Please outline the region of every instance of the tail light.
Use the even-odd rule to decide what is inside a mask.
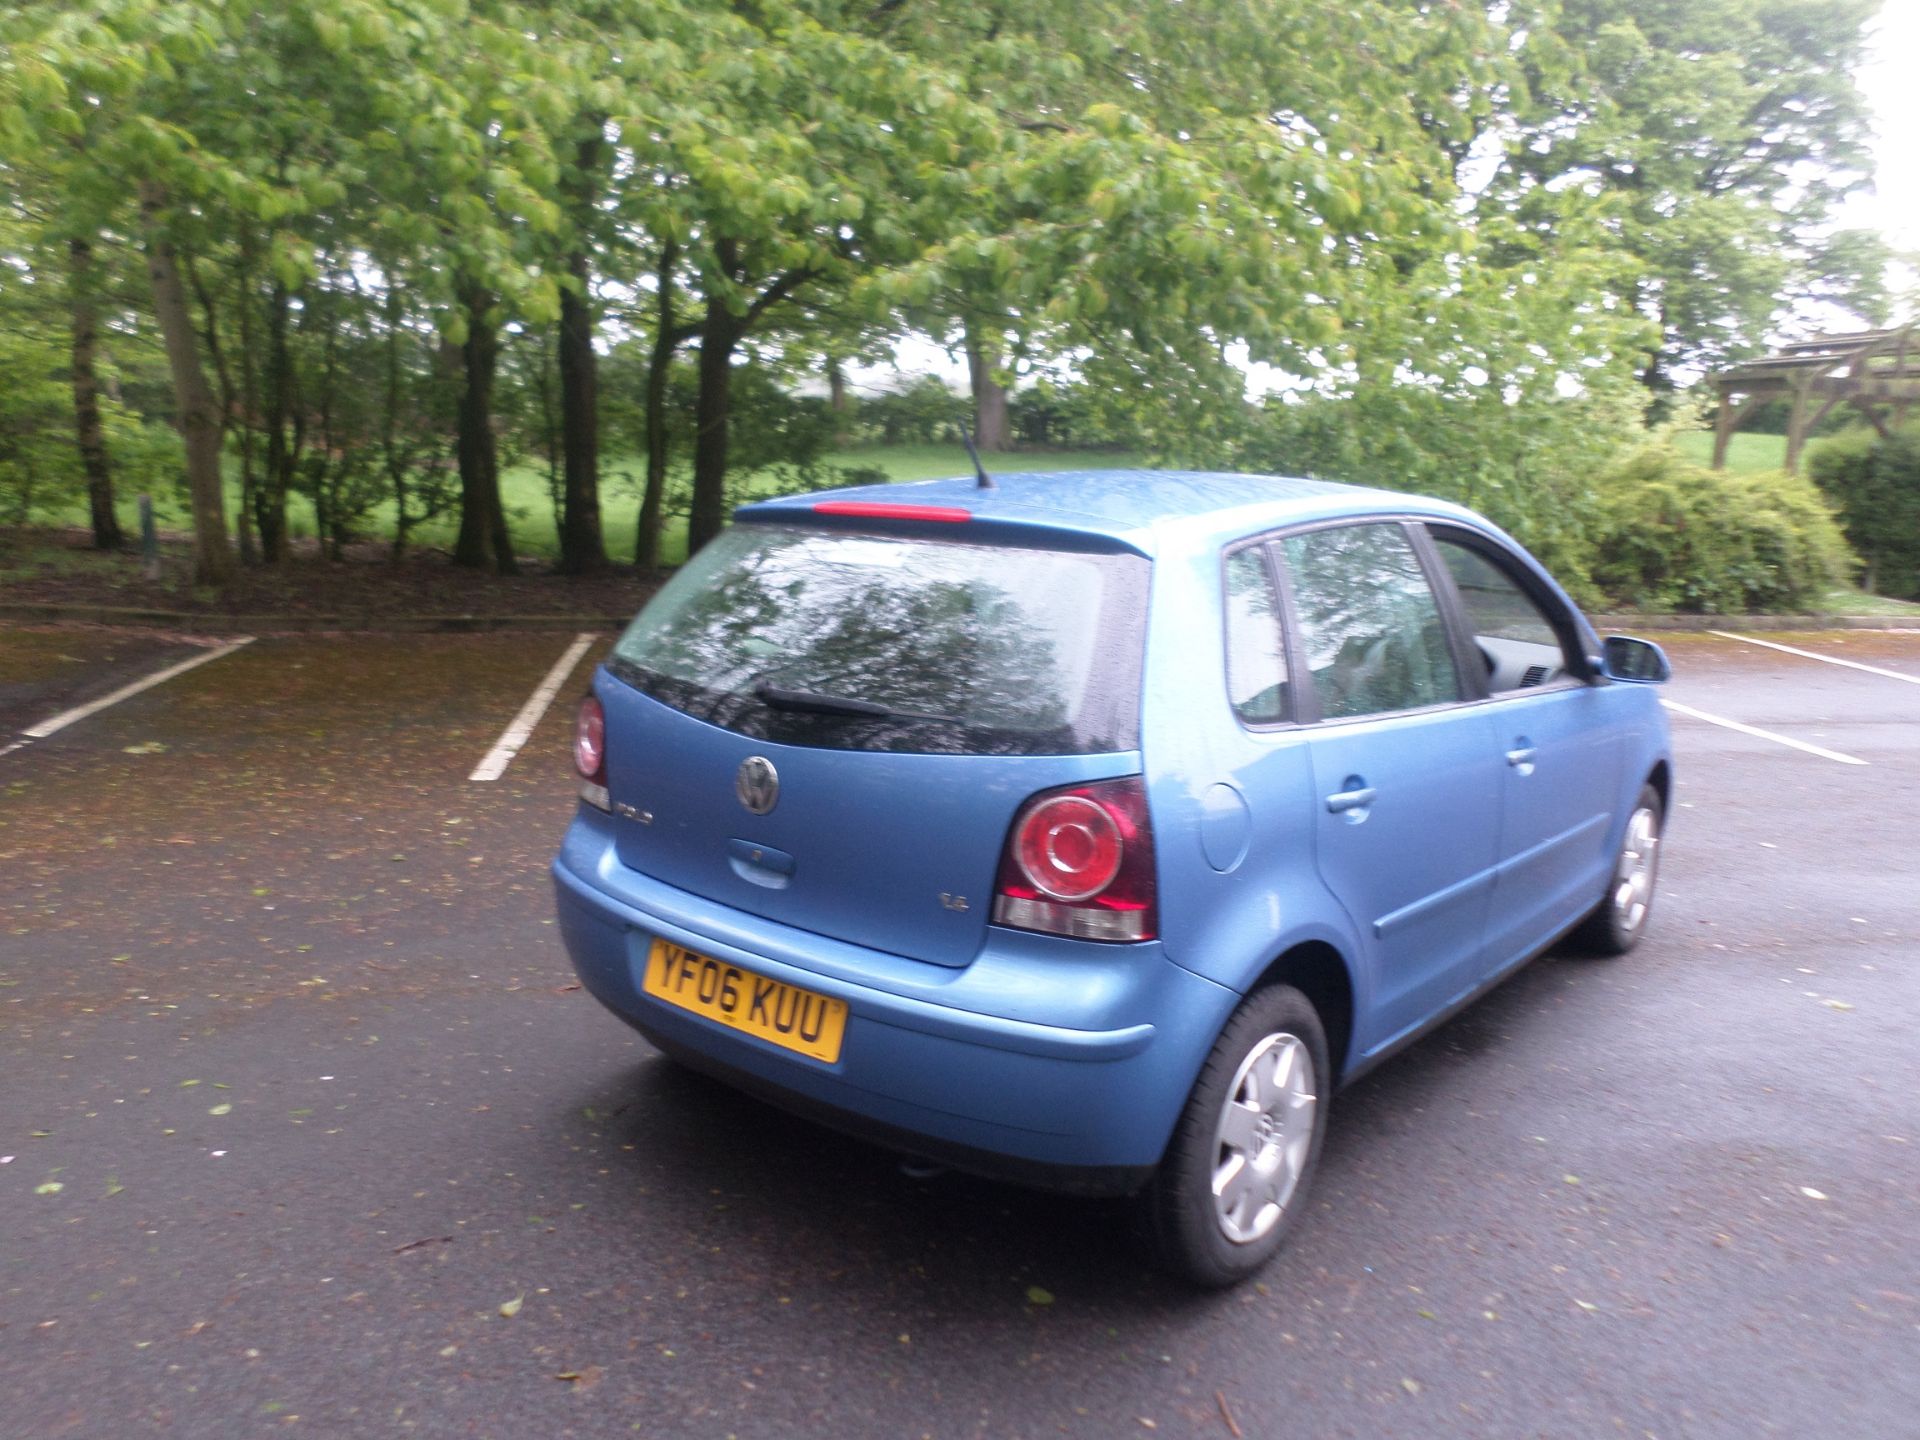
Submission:
[[[1015,819],[1000,864],[993,911],[993,922],[1010,927],[1109,943],[1153,939],[1157,932],[1156,875],[1144,782],[1138,776],[1047,791],[1031,797]]]
[[[597,698],[590,694],[583,698],[577,712],[573,748],[574,763],[581,777],[580,798],[604,811],[610,811],[611,804],[606,782],[605,747],[605,720],[603,707]]]

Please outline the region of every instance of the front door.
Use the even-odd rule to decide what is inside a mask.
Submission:
[[[1501,757],[1503,808],[1499,845],[1501,855],[1488,926],[1483,973],[1494,976],[1538,952],[1598,902],[1612,865],[1611,823],[1621,784],[1625,737],[1609,716],[1608,695],[1583,679],[1577,628],[1562,603],[1531,580],[1525,566],[1486,537],[1435,525],[1430,532],[1486,673],[1487,709]]]

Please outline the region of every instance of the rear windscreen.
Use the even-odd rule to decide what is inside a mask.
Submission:
[[[615,647],[607,667],[624,681],[695,717],[758,739],[841,749],[993,754],[1101,753],[1135,749],[1148,562],[1140,556],[936,541],[752,523],[733,526],[698,553],[645,607]]]

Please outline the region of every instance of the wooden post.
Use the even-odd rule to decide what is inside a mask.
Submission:
[[[1724,468],[1733,427],[1733,418],[1730,389],[1723,383],[1719,388],[1719,401],[1711,468],[1717,470]]]
[[[1787,435],[1785,470],[1791,474],[1797,473],[1800,455],[1804,444],[1808,427],[1806,382],[1796,377],[1791,383],[1791,403]]]

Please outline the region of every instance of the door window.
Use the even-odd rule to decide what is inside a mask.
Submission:
[[[1512,574],[1481,549],[1440,532],[1433,534],[1437,549],[1453,581],[1474,634],[1475,647],[1486,668],[1489,691],[1497,696],[1571,680],[1565,649],[1548,614]]]
[[[1384,523],[1315,530],[1286,538],[1285,553],[1301,643],[1323,718],[1338,719],[1416,709],[1461,700],[1462,694],[1439,605],[1418,556],[1402,526]]]
[[[1288,718],[1287,671],[1276,593],[1262,547],[1255,546],[1236,551],[1228,557],[1225,570],[1227,677],[1229,697],[1236,716],[1251,726],[1279,723]]]

